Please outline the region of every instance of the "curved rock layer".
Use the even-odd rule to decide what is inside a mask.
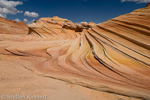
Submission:
[[[18,22],[11,20],[5,19],[1,17],[0,18],[0,34],[17,35],[15,34],[20,35],[27,35],[28,31],[28,28],[27,26],[24,22],[20,21],[22,22]]]
[[[107,21],[96,26],[92,28],[83,28],[81,32],[74,30],[77,26],[71,22],[67,20],[60,19],[56,17],[52,18],[44,18],[37,21],[29,26],[29,32],[27,36],[22,38],[16,37],[16,40],[22,40],[25,42],[19,42],[15,41],[11,42],[3,40],[1,41],[0,50],[0,54],[8,54],[10,55],[23,56],[19,58],[29,62],[27,64],[22,66],[42,76],[47,77],[53,78],[79,85],[96,90],[110,93],[115,94],[142,99],[150,100],[150,7],[145,7],[147,8],[138,9],[128,14],[123,15]],[[74,29],[70,28],[63,28],[64,25],[75,27]]]

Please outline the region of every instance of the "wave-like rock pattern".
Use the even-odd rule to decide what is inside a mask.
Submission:
[[[37,21],[29,26],[29,32],[27,36],[21,38],[16,36],[16,40],[21,40],[25,42],[12,41],[14,43],[4,40],[0,42],[0,53],[10,55],[23,56],[22,60],[23,59],[30,63],[22,66],[42,76],[47,77],[53,78],[68,82],[86,87],[100,91],[102,91],[141,99],[150,100],[150,19],[150,7],[148,7],[136,10],[128,14],[123,15],[107,21],[103,23],[97,25],[91,28],[89,26],[85,28],[86,27],[81,26],[83,30],[77,31],[77,26],[70,21],[66,19],[62,19],[57,17],[51,18],[44,18]],[[65,25],[70,27],[62,27]]]

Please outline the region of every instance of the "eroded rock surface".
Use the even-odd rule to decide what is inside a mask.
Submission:
[[[150,100],[150,19],[150,7],[145,7],[147,8],[138,9],[128,14],[123,15],[112,19],[100,24],[96,25],[92,23],[88,24],[84,23],[80,25],[72,23],[71,21],[57,17],[49,18],[42,18],[37,21],[29,26],[29,30],[28,34],[24,37],[15,36],[15,40],[10,38],[9,41],[4,38],[0,41],[0,53],[3,55],[7,55],[11,57],[16,57],[20,65],[26,69],[34,73],[43,77],[47,77],[56,79],[60,80],[85,87],[95,90],[109,93],[114,94],[114,98],[117,95],[125,96],[121,99],[133,99],[143,99]],[[83,30],[78,31],[79,27]],[[116,97],[114,100],[118,100]],[[19,42],[21,40],[24,42]]]
[[[86,23],[84,23],[84,22],[80,24],[76,23],[73,23],[72,21],[65,19],[60,18],[56,16],[55,16],[51,18],[41,18],[37,21],[35,22],[37,23],[33,23],[28,26],[33,29],[34,27],[34,29],[39,28],[49,28],[53,29],[51,28],[55,29],[53,28],[58,29],[62,29],[67,30],[65,29],[71,30],[77,32],[82,32],[84,28],[85,29],[91,28],[95,26],[96,26],[96,24],[92,22]]]
[[[0,34],[4,34],[15,35],[15,34],[19,35],[23,35],[23,34],[27,35],[28,33],[28,27],[27,26],[24,22],[20,21],[22,22],[18,22],[11,20],[5,19],[1,17],[0,18]]]

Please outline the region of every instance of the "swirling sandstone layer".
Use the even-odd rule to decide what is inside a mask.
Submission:
[[[128,14],[123,15],[112,19],[97,25],[94,24],[90,26],[90,22],[88,25],[83,24],[81,25],[75,24],[68,20],[57,17],[49,18],[42,18],[37,21],[29,26],[29,32],[27,36],[23,37],[16,37],[16,41],[11,40],[6,42],[4,39],[0,42],[0,53],[9,55],[22,56],[18,59],[22,59],[28,63],[22,65],[23,67],[40,75],[46,77],[57,79],[100,91],[141,99],[145,99],[150,100],[150,19],[150,8],[148,5],[146,8],[138,9]],[[22,40],[22,42],[18,42],[18,41]]]

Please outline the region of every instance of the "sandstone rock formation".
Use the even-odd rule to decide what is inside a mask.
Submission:
[[[96,25],[92,23],[86,24],[84,23],[80,25],[79,24],[75,24],[68,20],[57,17],[49,18],[42,18],[35,22],[29,25],[29,33],[24,37],[16,37],[15,42],[13,39],[8,41],[2,38],[2,41],[0,41],[0,54],[5,55],[13,56],[18,62],[24,68],[41,76],[46,77],[52,78],[89,88],[91,89],[116,95],[120,95],[125,97],[129,97],[129,100],[134,98],[135,99],[150,100],[150,19],[150,8],[148,5],[146,8],[138,9],[128,14],[123,15],[112,19],[100,24]],[[20,40],[25,42],[17,42]],[[114,99],[117,100],[117,98]]]
[[[146,6],[146,7],[150,7],[150,3],[149,2]]]
[[[85,29],[91,28],[95,26],[96,26],[96,24],[92,22],[88,23],[90,24],[85,23],[77,24],[78,23],[73,23],[72,21],[65,19],[60,18],[56,16],[52,17],[54,18],[41,18],[37,21],[35,22],[37,23],[33,23],[29,25],[28,26],[34,30],[36,30],[36,28],[44,28],[59,29],[57,28],[67,30],[72,30],[74,33],[74,31],[77,32],[82,32],[84,28]]]
[[[11,34],[15,35],[15,34],[19,35],[23,35],[23,34],[27,35],[28,33],[28,29],[27,25],[23,22],[22,21],[18,23],[16,21],[4,19],[5,18],[0,17],[0,34],[8,34],[13,35]]]

